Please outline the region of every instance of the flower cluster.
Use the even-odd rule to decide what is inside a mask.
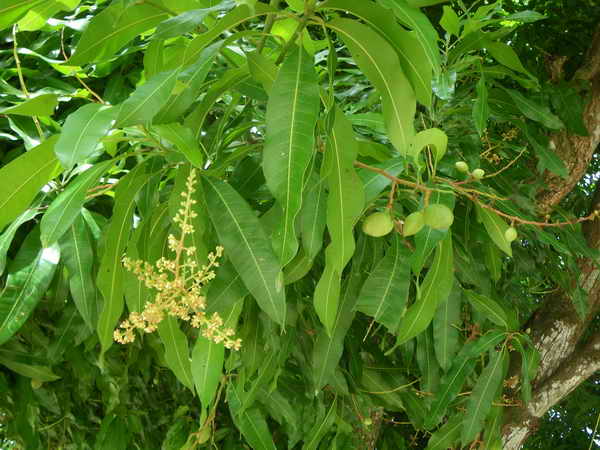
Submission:
[[[208,255],[208,263],[199,268],[193,257],[197,249],[193,246],[185,247],[185,237],[195,231],[191,221],[197,215],[192,208],[196,202],[193,197],[196,174],[195,170],[191,170],[186,183],[186,191],[182,192],[181,206],[173,220],[180,230],[179,238],[171,234],[168,237],[168,247],[175,255],[171,260],[163,257],[156,262],[155,267],[144,261],[124,258],[123,263],[126,269],[134,273],[147,287],[156,291],[154,301],[148,302],[141,313],[132,312],[127,320],[123,321],[114,334],[115,341],[125,344],[135,340],[134,330],[139,329],[149,333],[154,332],[160,322],[167,314],[190,323],[193,328],[200,328],[203,336],[217,343],[223,343],[226,348],[238,350],[241,345],[241,340],[232,338],[234,330],[223,327],[223,319],[216,313],[209,316],[205,314],[206,300],[202,293],[202,288],[215,277],[214,268],[219,266],[218,259],[222,256],[223,247],[219,246]]]

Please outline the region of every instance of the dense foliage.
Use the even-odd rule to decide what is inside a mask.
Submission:
[[[298,448],[309,449],[502,448],[502,428],[509,410],[530,402],[540,356],[528,333],[533,314],[553,292],[565,293],[583,319],[589,312],[588,295],[580,277],[580,260],[598,258],[581,229],[598,214],[588,211],[596,181],[592,170],[560,207],[540,213],[537,196],[545,189],[544,173],[566,178],[569,172],[548,137],[556,131],[588,136],[582,117],[588,85],[546,79],[544,58],[527,56],[545,17],[535,10],[519,10],[519,2],[493,3],[423,0],[295,0],[262,2],[254,0],[5,0],[0,7],[0,140],[0,413],[0,447],[101,449]],[[598,405],[576,401],[590,428]],[[598,395],[597,380],[586,388]],[[585,48],[571,51],[581,61]]]

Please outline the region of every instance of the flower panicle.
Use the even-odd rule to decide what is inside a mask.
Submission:
[[[235,330],[224,327],[223,320],[216,312],[209,316],[205,313],[206,299],[202,292],[202,288],[215,278],[214,268],[219,266],[219,260],[224,250],[222,246],[217,246],[214,252],[208,253],[208,263],[199,267],[193,256],[197,250],[194,246],[185,247],[185,237],[195,231],[191,222],[197,215],[192,209],[197,200],[192,199],[195,191],[196,173],[192,168],[186,182],[186,189],[182,194],[180,207],[173,220],[179,230],[179,238],[171,233],[168,237],[168,248],[175,255],[172,259],[161,257],[154,265],[142,260],[123,259],[123,265],[148,287],[156,292],[154,299],[146,304],[142,312],[133,312],[119,326],[114,332],[114,341],[124,344],[135,341],[135,329],[149,333],[154,332],[166,315],[178,318],[201,330],[201,334],[206,338],[216,343],[221,343],[227,348],[237,350],[241,347],[241,339],[234,339]]]

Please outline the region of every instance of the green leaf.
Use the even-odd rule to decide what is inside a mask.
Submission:
[[[57,13],[61,11],[70,11],[79,5],[80,0],[51,0],[32,8],[26,14],[18,23],[18,31],[36,31],[44,27],[48,19],[52,17]]]
[[[32,205],[32,207],[26,210],[13,221],[0,236],[0,274],[3,273],[6,266],[7,254],[16,233],[20,226],[37,216],[42,212],[38,209],[39,205],[39,201]]]
[[[58,102],[57,95],[53,94],[42,94],[10,107],[0,109],[0,114],[30,116],[50,116],[53,114]]]
[[[530,76],[530,74],[523,66],[517,54],[512,47],[502,42],[488,42],[483,45],[489,53],[501,64],[513,70]]]
[[[60,249],[56,245],[46,248],[41,248],[39,237],[39,227],[35,227],[28,235],[8,269],[8,275],[5,286],[0,295],[0,346],[8,341],[21,327],[27,320],[39,302],[46,293],[55,271],[60,257]]]
[[[0,230],[27,209],[33,199],[56,173],[59,165],[53,150],[58,136],[54,136],[11,161],[0,169],[0,207]]]
[[[458,440],[459,441],[462,424],[462,415],[452,415],[447,422],[430,436],[426,450],[446,450],[455,447]]]
[[[316,422],[310,430],[305,436],[302,450],[316,450],[321,442],[324,436],[329,430],[337,417],[336,411],[337,403],[337,395],[333,401],[325,417],[321,420],[317,420]]]
[[[521,383],[521,395],[524,403],[527,404],[531,400],[532,390],[532,382],[535,377],[537,366],[539,359],[539,353],[533,346],[528,338],[523,335],[517,335],[515,339],[510,342],[514,345],[521,355],[521,374],[522,378]]]
[[[438,36],[435,29],[428,19],[427,16],[417,9],[404,4],[402,0],[379,0],[383,5],[392,9],[394,13],[401,23],[413,30],[417,37],[419,45],[422,46],[424,52],[435,74],[440,73],[440,55],[438,47]]]
[[[314,144],[314,134],[319,108],[319,92],[313,59],[302,49],[294,47],[284,61],[271,90],[267,107],[265,145],[263,151],[263,169],[268,188],[284,210],[282,222],[276,230],[273,237],[273,245],[282,265],[284,266],[297,254],[298,244],[295,233],[295,219],[301,207],[304,174],[315,151]]]
[[[356,306],[357,310],[372,317],[376,321],[386,326],[392,334],[397,331],[406,307],[411,280],[410,271],[410,250],[402,244],[400,236],[394,232],[391,245],[386,252],[385,256],[375,267],[363,285]]]
[[[313,349],[312,360],[312,366],[315,392],[321,391],[322,387],[333,379],[336,368],[341,358],[344,347],[344,340],[355,315],[355,307],[362,282],[362,273],[360,266],[366,252],[366,239],[363,235],[358,241],[357,250],[352,263],[352,270],[341,299],[338,312],[330,334],[323,330],[319,332]]]
[[[382,97],[382,106],[389,137],[396,149],[403,155],[407,153],[414,134],[413,122],[416,109],[416,101],[413,89],[404,74],[397,56],[394,50],[387,41],[369,27],[349,19],[335,19],[326,25],[339,33],[359,67],[374,85]]]
[[[564,125],[558,117],[551,113],[548,107],[540,105],[525,97],[524,95],[517,91],[512,89],[502,88],[506,92],[507,92],[517,107],[527,118],[540,123],[548,128],[556,130],[564,128]]]
[[[446,302],[440,304],[435,314],[433,321],[433,333],[435,353],[441,368],[445,371],[449,369],[456,354],[459,348],[459,343],[461,320],[460,314],[461,310],[462,290],[456,284],[451,291]]]
[[[512,257],[512,252],[511,243],[505,239],[505,231],[510,227],[503,219],[493,211],[487,208],[484,208],[477,205],[477,212],[479,217],[493,242],[497,245],[497,247],[508,255]]]
[[[189,346],[186,334],[181,331],[179,324],[176,318],[171,316],[166,316],[158,325],[158,332],[165,349],[165,359],[169,368],[173,371],[179,381],[194,393],[194,382],[192,373]]]
[[[115,203],[111,220],[104,234],[104,248],[96,281],[104,299],[103,307],[99,318],[97,330],[102,348],[101,355],[113,344],[113,331],[123,310],[124,302],[124,270],[121,260],[131,231],[136,197],[151,176],[147,171],[149,165],[147,162],[141,164],[120,180],[115,191]]]
[[[507,314],[501,306],[491,298],[476,293],[470,290],[465,291],[468,300],[472,305],[475,308],[487,318],[494,323],[508,330],[511,328]]]
[[[222,46],[222,42],[218,42],[203,50],[192,64],[180,71],[174,88],[163,107],[153,118],[153,123],[166,123],[178,121],[196,100],[200,94],[204,85],[206,77],[213,64],[215,58]]]
[[[94,255],[91,234],[85,220],[81,214],[77,214],[67,230],[67,232],[59,241],[62,257],[69,274],[69,284],[72,297],[78,311],[90,330],[94,330],[97,324],[99,309],[99,295],[93,277]]]
[[[193,350],[192,355],[191,368],[195,387],[200,399],[203,408],[209,408],[216,393],[219,384],[221,380],[225,351],[223,344],[214,342],[208,339],[203,336],[199,335]],[[227,310],[220,310],[219,315],[223,320],[225,328],[234,328],[236,324],[243,305],[243,301],[239,301]]]
[[[410,146],[409,152],[412,157],[416,159],[421,151],[426,146],[430,146],[434,147],[435,151],[432,151],[436,163],[439,162],[446,152],[447,148],[448,138],[446,134],[441,130],[437,128],[429,128],[416,134],[413,139]]]
[[[120,1],[113,3],[94,17],[86,28],[77,45],[75,52],[67,62],[72,66],[81,66],[88,63],[108,60],[125,45],[141,33],[154,27],[170,16],[163,8],[146,3]]]
[[[159,125],[152,125],[151,130],[157,133],[160,138],[164,139],[174,145],[176,149],[183,153],[188,161],[197,168],[203,168],[204,157],[192,130],[176,122],[174,123]]]
[[[207,295],[207,313],[227,310],[233,306],[235,302],[245,297],[249,292],[238,273],[230,262],[226,261],[220,265],[216,272],[216,277],[210,284]]]
[[[176,82],[180,72],[179,68],[173,70],[162,72],[156,75],[139,87],[121,104],[116,122],[115,127],[123,127],[150,122],[154,117],[168,101],[175,87]]]
[[[445,414],[448,406],[452,400],[454,400],[459,393],[466,379],[474,369],[476,361],[473,359],[458,356],[451,368],[442,378],[440,382],[440,386],[437,394],[433,401],[430,412],[425,421],[424,425],[426,429],[431,429],[437,425]]]
[[[588,136],[589,134],[583,119],[585,106],[583,97],[578,92],[576,88],[570,85],[564,80],[557,85],[553,85],[551,99],[553,108],[557,113],[560,118],[565,124],[568,130],[581,136]]]
[[[244,283],[259,305],[273,320],[283,326],[285,322],[286,307],[281,268],[273,251],[271,245],[260,224],[258,219],[248,205],[232,187],[222,181],[202,176],[202,183],[204,188],[207,208],[220,242],[225,247],[225,253],[241,277]]]
[[[385,8],[371,2],[348,2],[344,0],[332,0],[323,3],[323,9],[333,9],[348,12],[360,18],[375,30],[393,46],[399,58],[402,67],[414,90],[418,101],[427,107],[431,107],[431,81],[433,72],[439,72],[439,57],[436,50],[435,59],[430,58],[428,42],[424,44],[420,39],[421,35],[414,31],[409,31],[398,25],[394,16]]]
[[[460,33],[460,22],[458,17],[455,11],[451,7],[447,6],[443,6],[443,14],[440,20],[440,26],[446,31],[454,36],[459,37]]]
[[[355,247],[353,232],[354,226],[361,214],[364,202],[364,194],[361,181],[354,169],[353,164],[357,154],[357,147],[351,125],[342,112],[337,108],[335,116],[335,122],[329,138],[321,174],[327,178],[329,192],[327,203],[327,227],[332,241],[326,249],[326,264],[324,272],[315,289],[314,300],[315,309],[319,318],[330,333],[337,313],[340,289],[339,285],[341,274],[354,253]]]
[[[275,63],[261,53],[255,51],[247,54],[247,61],[249,70],[255,80],[261,84],[267,93],[270,93],[273,84],[277,78],[278,68]]]
[[[315,173],[311,173],[306,191],[305,197],[300,215],[300,232],[302,239],[302,244],[308,259],[313,260],[320,251],[323,245],[323,236],[326,224],[327,216],[327,196],[324,179],[319,179]]]
[[[18,374],[40,382],[51,382],[60,379],[61,377],[52,372],[51,368],[46,366],[25,364],[21,362],[11,360],[0,354],[0,364],[5,366],[12,371]]]
[[[195,9],[183,12],[183,13],[165,20],[158,25],[155,32],[152,37],[154,40],[163,40],[171,38],[194,31],[198,26],[202,24],[207,16],[212,12],[221,11],[231,8],[232,3],[227,1],[212,7],[201,9]]]
[[[487,88],[483,74],[482,75],[476,86],[477,97],[473,106],[472,115],[479,136],[483,135],[487,127],[487,121],[489,116],[488,93]]]
[[[260,409],[256,407],[242,410],[242,400],[238,391],[235,384],[230,382],[227,388],[227,399],[233,420],[236,426],[253,449],[258,450],[277,450],[275,446],[264,415]]]
[[[67,170],[72,169],[75,164],[81,163],[94,154],[101,138],[105,136],[115,119],[119,108],[110,107],[95,103],[91,103],[80,108],[68,116],[63,126],[61,134],[55,146],[54,150],[63,167]]]
[[[4,29],[14,24],[32,8],[45,3],[46,0],[4,0],[0,8],[0,30]]]
[[[473,441],[482,429],[486,418],[491,409],[493,401],[498,394],[498,391],[502,384],[507,355],[506,351],[503,347],[500,351],[493,352],[488,363],[478,379],[472,391],[467,404],[467,409],[462,426],[461,441],[467,443]]]
[[[454,283],[454,275],[453,254],[452,237],[450,233],[438,244],[438,248],[430,268],[420,288],[420,297],[408,309],[400,325],[397,336],[395,347],[409,340],[425,330],[433,318],[438,305],[442,302],[446,301]]]
[[[548,137],[530,125],[523,124],[519,127],[524,131],[529,142],[533,147],[538,158],[538,171],[542,172],[547,170],[566,179],[569,177],[569,172],[564,162],[551,148],[551,143]]]
[[[106,172],[114,162],[110,160],[95,165],[90,168],[81,174],[72,182],[50,204],[41,221],[41,237],[42,243],[45,247],[55,242],[65,233],[77,217],[86,200],[87,191],[96,183],[101,175]]]

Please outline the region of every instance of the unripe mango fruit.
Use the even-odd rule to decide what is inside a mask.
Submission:
[[[413,235],[417,233],[422,229],[425,224],[424,215],[423,211],[417,211],[407,216],[404,222],[403,231],[403,236],[409,236]]]
[[[388,234],[392,231],[394,227],[394,223],[389,213],[387,212],[375,212],[367,217],[364,221],[362,227],[363,232],[369,236],[378,237],[384,236]]]
[[[459,171],[463,173],[468,173],[469,171],[469,167],[467,163],[463,161],[459,161],[455,163],[455,168]]]
[[[424,220],[425,224],[432,228],[437,229],[448,229],[452,224],[454,219],[453,212],[446,206],[442,204],[431,204],[424,209]]]
[[[504,235],[505,239],[509,242],[513,242],[517,238],[518,234],[515,228],[514,227],[510,227],[506,229]]]
[[[485,173],[486,172],[482,169],[479,168],[474,170],[473,171],[471,175],[476,180],[480,180],[484,177]]]

